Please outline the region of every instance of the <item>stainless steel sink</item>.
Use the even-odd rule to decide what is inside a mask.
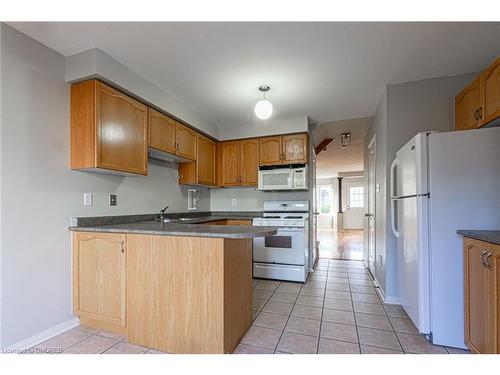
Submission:
[[[156,222],[169,223],[178,221],[177,219],[165,218],[163,220],[159,218],[155,218],[154,221]]]

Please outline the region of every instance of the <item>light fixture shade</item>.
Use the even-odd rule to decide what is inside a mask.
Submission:
[[[256,116],[260,119],[267,119],[271,116],[273,112],[273,108],[272,103],[267,100],[263,99],[263,100],[258,101],[255,106],[255,112]]]

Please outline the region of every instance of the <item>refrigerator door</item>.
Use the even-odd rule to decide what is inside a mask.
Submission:
[[[416,326],[421,334],[430,334],[430,305],[428,251],[427,225],[428,203],[428,198],[425,196],[414,196],[412,197],[402,198],[397,200],[398,210],[398,228],[400,235],[398,239],[398,254],[397,258],[398,266],[398,288],[400,303]]]
[[[459,229],[473,229],[480,230],[499,229],[500,222],[500,127],[431,134],[429,140],[430,188],[431,192],[429,209],[431,261],[431,316],[433,339],[435,344],[464,348],[463,247],[463,238],[455,232]]]

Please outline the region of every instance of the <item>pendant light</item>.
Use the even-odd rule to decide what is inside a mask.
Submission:
[[[263,99],[258,101],[255,106],[254,110],[257,117],[264,120],[269,118],[272,115],[273,109],[272,103],[265,98],[265,93],[271,89],[268,85],[263,85],[259,87],[259,89],[263,94]]]

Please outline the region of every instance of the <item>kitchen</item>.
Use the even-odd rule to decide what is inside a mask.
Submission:
[[[429,331],[401,298],[402,273],[411,287],[430,277],[410,275],[417,267],[399,272],[415,254],[406,254],[397,232],[404,227],[401,199],[430,191],[404,192],[409,180],[404,163],[391,169],[391,163],[405,155],[397,152],[416,136],[431,149],[431,195],[437,193],[438,176],[470,173],[472,183],[451,198],[451,186],[466,185],[448,177],[442,194],[457,203],[477,188],[482,194],[468,203],[469,220],[458,223],[445,214],[460,217],[461,207],[438,208],[434,200],[432,222],[452,220],[455,257],[463,259],[463,239],[456,231],[488,244],[467,243],[465,250],[478,251],[483,271],[496,270],[494,235],[473,230],[497,230],[500,224],[497,188],[498,174],[479,171],[494,169],[498,154],[498,65],[498,24],[451,25],[470,37],[485,35],[481,57],[451,70],[438,65],[437,69],[384,82],[382,95],[374,95],[366,114],[354,110],[344,116],[373,117],[364,141],[364,150],[374,138],[377,144],[376,180],[373,186],[377,221],[373,269],[369,265],[369,245],[363,262],[318,258],[316,232],[316,133],[320,112],[331,105],[299,114],[287,107],[281,81],[256,81],[222,127],[225,94],[206,91],[202,101],[196,87],[190,87],[193,103],[179,99],[157,78],[145,78],[141,61],[122,56],[105,44],[83,50],[74,44],[86,24],[10,22],[1,24],[2,56],[2,348],[12,352],[57,347],[72,354],[78,349],[118,352],[223,353],[440,353],[491,352],[498,349],[492,337],[487,344],[474,329],[482,329],[477,310],[463,311],[461,306],[483,298],[463,276],[463,264],[454,262],[453,280],[443,287],[457,304],[445,314],[459,343],[439,339],[437,327]],[[215,41],[219,26],[226,33],[231,25],[126,25],[114,25],[117,36],[125,30],[161,33],[164,26],[171,32],[183,31],[191,43],[203,43],[195,36],[201,26]],[[437,155],[470,146],[481,151],[466,159],[464,153]],[[245,119],[233,124],[242,102],[246,102],[245,116],[253,116],[254,125]],[[274,114],[260,113],[256,105],[263,100],[274,105]],[[466,318],[472,331],[470,342],[462,342]],[[265,28],[286,31],[300,26],[268,24]],[[198,75],[191,58],[182,76]],[[92,25],[88,35],[102,35],[104,25]],[[235,25],[235,32],[248,33],[252,25]],[[431,271],[440,273],[452,263],[441,258],[445,265]],[[65,43],[52,39],[50,34],[67,36]],[[19,227],[31,227],[29,236],[20,232]],[[340,101],[336,110],[348,107],[348,101]],[[367,25],[373,33],[389,31]],[[416,24],[410,33],[424,32]],[[177,60],[170,69],[181,72]],[[481,114],[475,96],[484,103]],[[449,40],[446,34],[436,48]],[[409,100],[422,100],[410,107]],[[322,25],[313,35],[330,26]]]

